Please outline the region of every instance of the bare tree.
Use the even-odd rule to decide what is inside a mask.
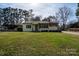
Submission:
[[[71,17],[71,12],[70,8],[69,8],[65,6],[60,8],[59,9],[59,10],[57,14],[59,19],[61,19],[58,21],[62,21],[63,25],[63,30],[67,29],[66,28],[66,24],[69,17],[70,15]]]

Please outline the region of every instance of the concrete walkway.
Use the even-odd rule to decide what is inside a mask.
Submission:
[[[70,34],[79,35],[79,32],[75,32],[67,31],[63,31],[61,32]]]

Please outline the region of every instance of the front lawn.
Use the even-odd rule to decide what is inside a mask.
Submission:
[[[16,56],[16,55],[20,56],[18,55],[23,56],[28,56],[26,55],[33,56],[37,56],[35,55],[39,56],[41,55],[42,56],[47,55],[45,56],[49,56],[58,55],[56,56],[61,55],[79,55],[79,36],[77,35],[73,35],[62,33],[48,32],[0,32],[0,55],[5,55],[5,56],[7,55],[12,56],[10,55]]]

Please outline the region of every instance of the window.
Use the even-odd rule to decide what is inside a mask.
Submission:
[[[31,25],[26,25],[26,28],[31,28]]]
[[[48,28],[48,24],[44,23],[40,24],[39,23],[39,28]]]

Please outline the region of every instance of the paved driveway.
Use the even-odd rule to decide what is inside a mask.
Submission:
[[[79,35],[79,32],[75,32],[67,31],[63,31],[61,32],[70,34]]]

